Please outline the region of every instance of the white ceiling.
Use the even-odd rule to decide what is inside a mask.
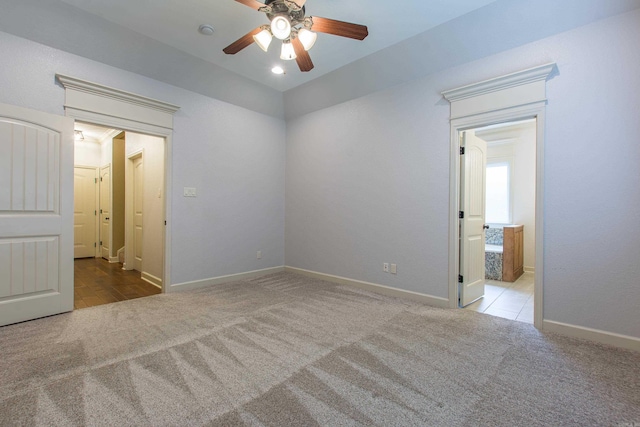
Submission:
[[[269,22],[265,15],[233,0],[61,0],[66,3],[210,62],[281,91],[285,91],[312,80],[354,61],[430,29],[495,1],[489,0],[308,0],[306,6],[307,16],[318,16],[366,25],[369,29],[369,35],[363,42],[319,33],[318,41],[310,52],[315,68],[310,72],[301,74],[294,61],[283,61],[279,59],[279,47],[275,39],[267,54],[254,45],[250,46],[236,55],[224,55],[222,49],[251,30]],[[203,36],[196,31],[201,24],[210,24],[216,29],[213,36]],[[287,72],[282,76],[274,76],[270,70],[275,65],[281,65]]]
[[[76,130],[82,131],[85,141],[99,142],[111,135],[117,130],[96,125],[93,125],[76,121],[74,128]]]

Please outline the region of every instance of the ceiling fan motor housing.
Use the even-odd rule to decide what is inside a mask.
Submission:
[[[292,27],[304,23],[305,17],[305,7],[299,8],[296,10],[287,5],[286,0],[266,0],[264,13],[265,12],[269,20],[271,21],[278,16],[284,16],[288,18]],[[296,2],[290,1],[289,4],[295,5]]]

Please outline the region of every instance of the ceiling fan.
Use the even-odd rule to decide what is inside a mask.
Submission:
[[[258,27],[225,48],[224,53],[234,55],[255,42],[260,48],[266,52],[274,36],[282,41],[281,60],[291,60],[295,59],[301,71],[307,72],[315,68],[307,51],[315,44],[317,36],[316,32],[330,34],[359,40],[363,40],[368,34],[367,26],[319,17],[305,17],[305,4],[307,0],[266,0],[264,4],[256,0],[234,0],[260,12],[264,12],[272,23]]]

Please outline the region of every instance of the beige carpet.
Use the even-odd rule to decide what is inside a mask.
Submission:
[[[72,313],[0,328],[0,425],[221,426],[360,426],[500,426],[631,425],[640,422],[640,354],[562,337],[542,334],[529,325],[464,310],[442,310],[287,273],[282,273],[191,292],[156,296],[80,310]]]

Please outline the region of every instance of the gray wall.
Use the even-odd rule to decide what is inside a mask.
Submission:
[[[440,297],[447,297],[447,274],[449,183],[449,104],[440,97],[441,91],[550,62],[558,62],[559,74],[549,81],[545,148],[544,309],[545,319],[632,336],[640,338],[640,278],[640,228],[635,220],[640,207],[640,168],[636,167],[640,152],[640,96],[640,57],[637,43],[640,38],[640,10],[608,19],[335,106],[287,121],[286,229],[286,263],[290,266],[366,281]],[[382,272],[382,262],[398,263],[398,276]]]
[[[0,55],[4,58],[0,73],[0,102],[34,109],[60,115],[64,114],[64,89],[55,83],[55,73],[70,75],[179,105],[174,122],[172,183],[172,261],[171,280],[173,284],[284,265],[284,183],[285,161],[285,124],[283,120],[255,112],[93,61],[0,32]],[[198,198],[183,198],[184,186],[197,188]],[[262,250],[262,259],[256,260],[256,250]]]

